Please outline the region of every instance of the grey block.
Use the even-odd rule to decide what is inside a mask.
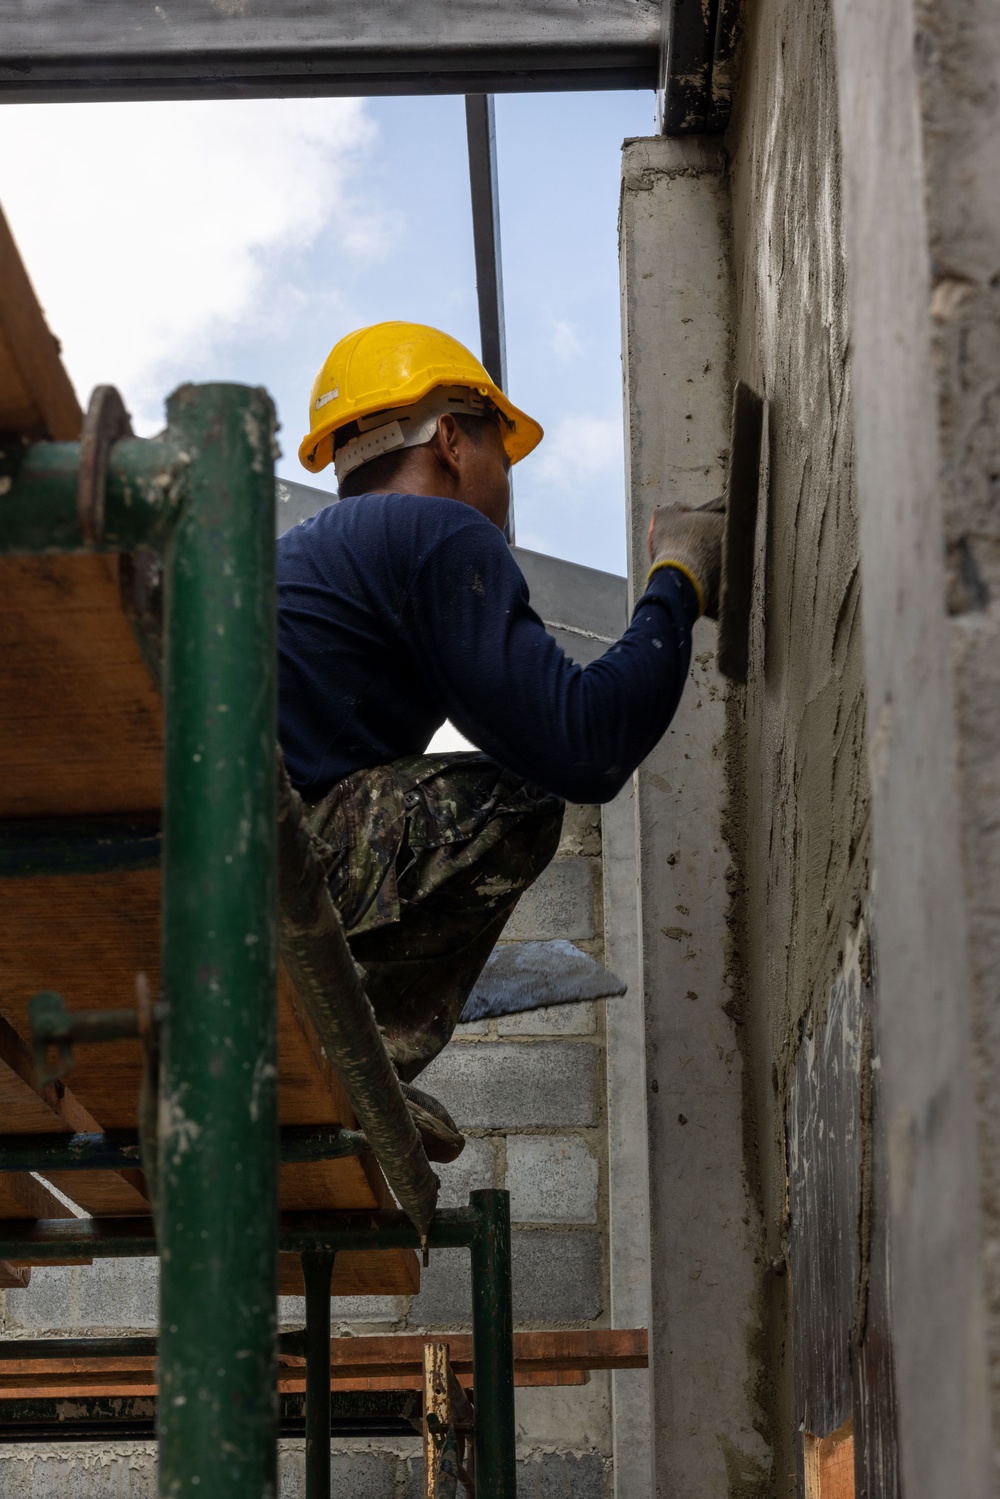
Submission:
[[[439,1097],[462,1127],[494,1129],[593,1125],[597,1121],[598,1052],[592,1044],[552,1043],[531,1044],[485,1043],[481,1045],[446,1048],[420,1076],[419,1085]]]
[[[153,1258],[132,1260],[96,1260],[90,1266],[35,1268],[28,1288],[6,1292],[6,1331],[20,1333],[38,1333],[95,1329],[150,1330],[158,1325],[158,1261]]]
[[[414,1456],[406,1459],[405,1472],[405,1478],[402,1499],[424,1499],[425,1489],[422,1457]],[[466,1499],[466,1490],[460,1482],[457,1487],[457,1499]]]
[[[605,1461],[599,1453],[545,1453],[533,1464],[524,1464],[526,1468],[534,1467],[537,1499],[602,1499],[604,1491]],[[531,1495],[533,1490],[529,1487],[526,1495]],[[519,1499],[528,1499],[521,1495],[519,1489]]]
[[[588,857],[601,856],[602,850],[601,807],[594,805],[566,804],[557,856],[581,856]]]
[[[543,1007],[539,1009],[499,1018],[498,1027],[500,1036],[536,1035],[541,1036],[580,1035],[593,1034],[596,1028],[596,1006],[594,1001],[585,1001]]]
[[[116,1442],[111,1452],[100,1443],[61,1444],[7,1448],[0,1459],[0,1491],[6,1499],[157,1499],[156,1453],[154,1444]]]
[[[322,509],[338,500],[337,494],[288,480],[279,479],[275,481],[276,519],[276,533],[279,537],[296,524],[315,515]]]
[[[351,1499],[394,1499],[398,1459],[395,1453],[374,1451],[362,1452],[335,1452],[331,1455],[331,1490],[334,1495],[349,1495]]]
[[[465,1149],[455,1162],[445,1164],[437,1163],[433,1168],[439,1177],[441,1185],[438,1203],[441,1207],[468,1206],[470,1192],[477,1189],[493,1187],[495,1183],[496,1159],[496,1145],[492,1140],[473,1138],[466,1140]]]
[[[602,1312],[600,1245],[599,1234],[585,1229],[575,1233],[515,1231],[512,1236],[512,1270],[515,1321],[559,1323],[595,1320]],[[471,1277],[470,1254],[464,1250],[432,1251],[429,1267],[422,1272],[421,1293],[412,1301],[408,1323],[410,1327],[434,1326],[465,1327],[471,1323]]]
[[[520,899],[503,933],[503,941],[549,940],[556,938],[587,940],[598,936],[599,929],[596,917],[598,860],[570,858],[554,860]]]
[[[522,1230],[512,1233],[512,1265],[514,1316],[516,1322],[545,1322],[557,1324],[575,1321],[591,1321],[600,1316],[603,1308],[599,1234],[588,1230],[566,1233]]]
[[[457,1026],[453,1036],[459,1039],[467,1036],[476,1037],[488,1036],[489,1031],[489,1023],[487,1019],[478,1021],[464,1022]]]
[[[402,1320],[406,1314],[409,1298],[398,1296],[337,1296],[332,1299],[331,1306],[332,1323],[335,1328],[342,1323],[383,1324],[393,1324]],[[278,1298],[278,1318],[280,1327],[292,1326],[301,1327],[305,1322],[305,1299],[301,1296],[286,1296]]]
[[[411,1302],[408,1323],[409,1328],[427,1326],[468,1326],[471,1322],[471,1268],[469,1251],[462,1249],[431,1251],[429,1265],[421,1271],[421,1291]]]
[[[507,1140],[507,1162],[506,1185],[511,1194],[511,1216],[515,1223],[595,1223],[597,1218],[598,1161],[586,1141],[577,1136],[510,1135]]]
[[[348,1499],[395,1499],[401,1458],[391,1449],[378,1447],[359,1450],[341,1446],[335,1441],[331,1455],[331,1489],[333,1494]],[[279,1447],[279,1499],[305,1499],[306,1492],[303,1442],[291,1440],[282,1442]]]

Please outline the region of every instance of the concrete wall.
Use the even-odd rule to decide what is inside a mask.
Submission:
[[[835,0],[852,332],[881,980],[879,999],[892,1206],[893,1288],[903,1486],[908,1497],[996,1494],[998,1486],[998,1136],[996,1126],[997,1021],[1000,969],[996,931],[1000,901],[997,673],[997,526],[1000,251],[1000,116],[996,83],[1000,42],[996,6],[971,0],[917,6],[910,0]]]
[[[693,673],[674,723],[634,778],[639,852],[639,963],[645,1008],[649,1172],[655,1492],[665,1499],[714,1499],[723,1494],[767,1494],[771,1459],[758,1394],[758,1221],[744,1158],[742,1106],[745,1083],[737,1002],[726,973],[726,918],[731,855],[723,836],[725,696],[714,662],[715,627],[705,620],[695,626]],[[645,545],[651,510],[674,498],[696,504],[718,495],[723,486],[732,380],[732,289],[729,200],[724,159],[718,141],[652,139],[625,143],[620,221],[626,390],[626,444],[630,526],[630,584],[634,597],[643,590],[649,563]]]
[[[763,497],[757,535],[750,678],[746,690],[730,690],[727,743],[730,824],[738,876],[733,888],[731,976],[745,1021],[741,1039],[748,1068],[745,1128],[755,1144],[756,1183],[763,1223],[764,1398],[774,1447],[775,1493],[794,1493],[798,1442],[789,1338],[788,1231],[785,1146],[789,1092],[804,1028],[823,1021],[833,980],[870,882],[869,797],[865,724],[865,676],[860,604],[858,503],[855,489],[849,317],[841,204],[835,36],[829,0],[760,0],[749,8],[736,103],[728,140],[732,197],[736,372],[766,397],[769,409]]]

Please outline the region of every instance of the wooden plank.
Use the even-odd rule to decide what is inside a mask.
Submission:
[[[71,1009],[127,1008],[135,1004],[135,973],[146,971],[155,990],[158,980],[159,936],[159,872],[154,870],[70,877],[49,877],[4,881],[3,947],[0,951],[0,1004],[18,1032],[28,1032],[28,999],[40,989],[52,987],[64,995]],[[279,1111],[282,1124],[355,1124],[340,1083],[305,1020],[286,975],[278,986]],[[134,1127],[142,1070],[141,1048],[136,1041],[77,1047],[72,1083],[74,1100],[90,1115],[89,1129],[98,1121],[107,1129]],[[283,1167],[280,1176],[280,1205],[289,1210],[386,1207],[393,1201],[373,1156],[361,1157]],[[363,1255],[339,1255],[333,1279],[333,1295],[414,1294],[420,1282],[417,1258],[411,1251],[395,1250]],[[303,1294],[300,1266],[296,1256],[280,1257],[280,1294]],[[60,1188],[83,1206],[77,1186],[59,1181]],[[112,1208],[116,1213],[145,1211],[142,1202]],[[4,1128],[21,1128],[12,1110]],[[37,1120],[38,1100],[25,1100]]]
[[[43,1376],[24,1375],[11,1383],[0,1373],[0,1396],[4,1399],[40,1397],[57,1398],[82,1398],[88,1396],[156,1397],[157,1388],[150,1376],[138,1374],[113,1376],[63,1376],[50,1380]],[[337,1393],[354,1393],[374,1391],[419,1391],[420,1381],[414,1376],[401,1376],[396,1378],[365,1378],[353,1380],[331,1380],[331,1391]],[[589,1374],[585,1371],[515,1371],[514,1382],[516,1387],[573,1387],[589,1384]],[[278,1383],[279,1394],[305,1393],[305,1379],[282,1379]],[[470,1375],[460,1378],[464,1388],[473,1389]]]
[[[570,1373],[604,1369],[644,1368],[648,1367],[648,1338],[647,1329],[588,1329],[514,1333],[514,1364],[516,1373]],[[472,1339],[469,1333],[450,1333],[435,1340],[421,1334],[397,1334],[355,1337],[336,1336],[331,1339],[331,1380],[343,1383],[365,1378],[393,1379],[400,1376],[422,1381],[424,1348],[433,1341],[447,1346],[452,1369],[465,1376],[472,1373]],[[0,1377],[47,1374],[91,1376],[152,1373],[155,1369],[155,1356],[147,1354],[125,1354],[94,1357],[32,1358],[0,1361]],[[279,1360],[281,1378],[304,1377],[306,1358],[295,1354],[280,1353]]]
[[[46,325],[44,315],[19,254],[6,218],[0,209],[0,431],[30,438],[51,438],[65,442],[79,437],[83,414],[60,358],[59,344]]]
[[[0,1220],[28,1221],[43,1218],[71,1218],[75,1216],[72,1211],[45,1183],[29,1173],[0,1173]],[[8,1272],[14,1273],[14,1285],[25,1285],[18,1275],[29,1267],[29,1262],[13,1260],[7,1263]],[[63,1265],[90,1265],[90,1257],[72,1257],[48,1262]]]
[[[91,1114],[82,1107],[69,1089],[64,1087],[61,1096],[53,1085],[41,1090],[37,1085],[32,1055],[27,1045],[8,1022],[0,1016],[0,1130],[27,1134],[99,1132],[100,1126]],[[142,1173],[137,1171],[50,1172],[46,1178],[89,1215],[110,1217],[144,1215],[150,1211]]]
[[[646,1329],[590,1329],[516,1332],[514,1336],[515,1369],[541,1371],[644,1368],[648,1366],[648,1334]],[[331,1339],[331,1366],[337,1376],[386,1375],[403,1372],[419,1375],[422,1371],[423,1348],[428,1339],[421,1334],[393,1334]],[[472,1337],[467,1333],[442,1335],[440,1341],[448,1343],[450,1363],[458,1374],[472,1370]]]
[[[16,1266],[0,1260],[0,1289],[23,1289],[30,1283],[31,1268],[26,1266]]]
[[[35,1176],[25,1172],[6,1173],[0,1171],[0,1220],[34,1220],[43,1218],[56,1219],[71,1218],[75,1216],[69,1207]]]
[[[826,1437],[817,1437],[805,1432],[803,1452],[804,1463],[805,1499],[855,1499],[855,1450],[853,1421],[849,1418],[841,1427]]]
[[[0,817],[68,816],[156,810],[161,798],[162,707],[119,601],[116,558],[104,556],[0,558]]]

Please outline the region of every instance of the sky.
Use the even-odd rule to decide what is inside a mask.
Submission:
[[[0,199],[82,402],[98,382],[118,385],[140,436],[161,430],[165,395],[183,381],[231,380],[268,387],[282,422],[280,476],[336,489],[332,469],[310,479],[296,460],[313,376],[337,338],[366,323],[398,317],[442,327],[480,353],[463,103],[459,97],[7,106],[0,110]],[[509,395],[547,428],[545,442],[513,472],[517,542],[525,547],[624,574],[625,540],[617,226],[621,142],[628,136],[653,133],[652,92],[497,96],[496,115]]]

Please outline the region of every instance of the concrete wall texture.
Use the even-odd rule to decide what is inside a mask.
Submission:
[[[760,1292],[766,1332],[761,1387],[773,1449],[774,1493],[795,1493],[797,1417],[793,1401],[788,1283],[788,1219],[785,1148],[789,1091],[805,1021],[822,1021],[832,982],[870,883],[870,805],[865,728],[865,675],[860,602],[859,517],[854,478],[853,406],[849,355],[850,327],[842,218],[835,38],[829,0],[762,0],[748,10],[742,67],[729,139],[735,297],[734,356],[736,372],[767,398],[768,429],[756,550],[750,678],[746,690],[730,689],[727,738],[728,818],[737,874],[731,918],[731,975],[744,1022],[740,1035],[748,1069],[744,1126],[756,1149],[747,1163],[759,1195],[764,1240]]]
[[[656,1493],[686,1499],[766,1492],[770,1463],[758,1393],[757,1214],[744,1164],[742,1104],[746,1081],[738,1036],[739,1018],[726,970],[726,920],[731,854],[723,836],[725,691],[714,664],[715,627],[705,620],[695,625],[692,675],[675,721],[635,776],[639,859],[639,964],[645,1009],[650,1236],[653,1441]],[[732,381],[732,291],[729,200],[725,162],[718,141],[651,139],[625,144],[620,222],[626,387],[626,460],[629,489],[630,581],[634,597],[643,591],[648,563],[645,545],[651,510],[667,500],[710,501],[723,487]]]
[[[849,954],[863,952],[872,1029],[844,1051],[857,1106],[856,1163],[829,1200],[829,1240],[851,1235],[859,1302],[848,1335],[862,1337],[871,1237],[859,1203],[882,1213],[883,1391],[846,1382],[847,1405],[889,1394],[890,1406],[856,1424],[900,1451],[866,1456],[858,1481],[870,1496],[1000,1493],[1000,1110],[995,1083],[1000,1057],[1000,519],[1000,15],[989,1],[758,0],[746,6],[734,112],[723,155],[707,140],[627,143],[621,216],[634,575],[641,584],[643,526],[652,504],[675,497],[696,503],[718,489],[720,394],[740,375],[769,402],[757,538],[750,683],[728,693],[724,732],[713,722],[710,633],[676,726],[637,776],[641,949],[650,1090],[686,1054],[706,1073],[719,1058],[701,1153],[715,1168],[710,1195],[684,1199],[688,1137],[668,1134],[669,1108],[649,1102],[655,1482],[660,1495],[801,1492],[800,1392],[845,1351],[799,1343],[811,1379],[791,1367],[789,1302],[828,1294],[818,1265],[790,1262],[786,1148],[791,1083],[803,1049],[828,1035]],[[729,1266],[718,1310],[726,1334],[691,1356],[705,1312],[679,1267],[700,1253],[710,1212],[746,1198],[742,1243],[724,1213],[715,1224],[714,1267]],[[706,986],[714,1005],[697,1027],[681,1016],[680,983],[687,963],[712,970],[720,923],[729,930],[725,972]],[[662,939],[679,931],[678,868],[683,866],[699,915],[683,922],[688,949],[672,956]],[[677,1386],[698,1388],[698,1424],[678,1419]],[[819,1114],[843,1084],[836,1071],[813,1077]],[[740,1461],[719,1474],[730,1422],[741,1430]],[[710,861],[718,860],[731,898],[720,914]],[[878,1109],[863,1100],[877,1069]],[[797,1243],[824,1243],[796,1222]],[[741,1152],[726,1151],[726,1132],[740,1132]],[[709,770],[725,765],[721,798]]]

